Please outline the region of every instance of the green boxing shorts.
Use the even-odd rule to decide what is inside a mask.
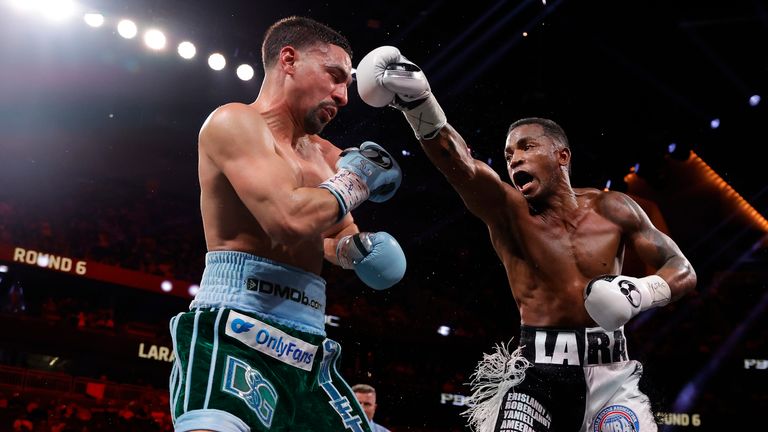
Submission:
[[[341,353],[341,345],[325,336],[317,309],[310,301],[301,301],[308,297],[324,305],[324,292],[307,287],[318,282],[313,277],[298,270],[259,258],[236,252],[219,252],[207,258],[201,289],[227,300],[219,301],[211,297],[197,296],[189,312],[181,313],[171,319],[170,327],[176,359],[170,376],[170,406],[176,432],[182,432],[200,429],[225,432],[271,431],[332,432],[370,432],[370,426],[352,390],[338,372],[336,365]],[[268,283],[278,286],[289,286],[303,294],[286,295],[285,304],[270,304],[270,311],[279,311],[281,307],[290,308],[291,313],[268,314],[260,310],[266,303],[275,301],[274,290],[260,289]],[[302,310],[296,308],[306,308],[303,319],[294,321]],[[228,285],[230,292],[222,291]]]

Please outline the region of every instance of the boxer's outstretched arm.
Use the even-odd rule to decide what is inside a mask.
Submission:
[[[396,47],[382,46],[371,51],[362,59],[357,68],[357,78],[358,90],[363,101],[374,107],[391,106],[401,110],[431,160],[459,193],[470,211],[490,225],[504,220],[505,184],[489,166],[473,158],[464,140],[447,122],[446,116],[432,93],[425,75],[418,66],[404,57]]]
[[[339,207],[337,199],[325,188],[300,187],[299,179],[294,170],[279,153],[272,135],[262,117],[246,105],[238,104],[227,104],[214,111],[202,127],[199,138],[200,158],[208,158],[226,177],[238,196],[273,241],[280,244],[295,243],[320,234],[338,221]]]
[[[433,139],[420,139],[421,145],[428,157],[459,194],[471,212],[486,222],[494,222],[495,218],[502,217],[505,213],[499,210],[505,207],[502,203],[505,198],[505,184],[494,170],[484,163],[472,157],[470,151],[463,138],[449,123],[442,127]]]

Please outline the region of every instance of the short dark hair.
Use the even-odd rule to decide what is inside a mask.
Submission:
[[[544,129],[544,133],[560,144],[564,148],[570,148],[568,139],[562,127],[552,120],[538,117],[527,117],[513,122],[508,129],[507,136],[516,128],[524,125],[533,124],[539,125]]]
[[[376,394],[375,388],[369,385],[365,384],[355,384],[352,388],[353,392],[355,393],[372,394]]]
[[[276,63],[280,50],[285,46],[290,45],[297,49],[306,48],[318,43],[337,45],[346,51],[348,55],[352,58],[352,51],[348,40],[338,32],[326,25],[309,18],[292,16],[280,20],[275,23],[266,31],[262,48],[262,62],[265,70]]]

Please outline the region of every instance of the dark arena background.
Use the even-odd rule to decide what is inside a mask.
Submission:
[[[629,354],[645,364],[642,388],[651,396],[662,431],[763,430],[768,409],[768,220],[768,171],[765,164],[768,78],[768,3],[761,0],[727,1],[393,1],[389,2],[137,0],[89,1],[1,0],[0,15],[0,431],[171,431],[168,409],[168,378],[173,354],[167,328],[170,317],[187,308],[202,272],[205,249],[199,207],[196,146],[198,130],[211,110],[229,101],[250,102],[257,96],[263,75],[259,49],[266,26],[287,15],[304,15],[333,26],[352,41],[354,66],[371,48],[392,44],[423,69],[451,124],[464,135],[476,158],[487,162],[508,182],[502,151],[508,124],[521,117],[542,116],[558,121],[569,135],[574,155],[572,185],[626,191],[644,207],[656,226],[676,240],[699,274],[697,290],[674,304],[639,315],[627,325]],[[469,377],[483,353],[519,334],[519,319],[502,267],[491,246],[485,226],[466,211],[461,200],[425,156],[399,111],[365,106],[352,83],[349,104],[321,134],[343,149],[371,139],[395,153],[405,173],[402,188],[390,202],[360,206],[355,215],[361,230],[386,230],[400,240],[409,261],[405,280],[381,293],[364,286],[353,273],[328,266],[323,273],[328,282],[327,333],[344,347],[340,368],[350,383],[371,383],[378,391],[377,421],[395,431],[464,431]],[[644,275],[645,269],[628,255],[625,274]],[[183,40],[194,44],[196,54],[187,60],[177,48]],[[209,55],[218,53],[226,64],[220,71],[209,65]]]

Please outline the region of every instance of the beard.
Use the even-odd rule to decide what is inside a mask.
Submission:
[[[320,121],[316,109],[307,113],[304,120],[305,129],[305,133],[310,135],[314,135],[320,133],[324,127],[326,125]]]
[[[336,106],[328,103],[324,103],[319,105],[314,109],[308,112],[304,118],[305,130],[306,133],[312,135],[320,133],[323,129],[327,123],[320,120],[319,112],[329,106]]]

